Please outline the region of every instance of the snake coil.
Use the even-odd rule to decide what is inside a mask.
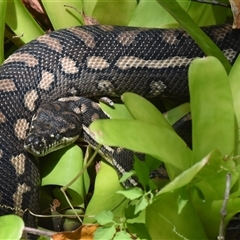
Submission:
[[[119,96],[126,91],[131,91],[146,97],[158,96],[175,98],[188,96],[187,73],[188,66],[194,58],[205,56],[196,44],[184,31],[177,29],[148,29],[129,27],[97,26],[87,26],[83,27],[74,27],[49,33],[25,45],[8,58],[0,68],[0,211],[0,215],[14,213],[24,218],[26,225],[36,227],[36,219],[28,213],[24,214],[24,210],[28,208],[33,212],[38,212],[39,208],[38,200],[40,179],[37,161],[24,150],[23,143],[30,126],[30,121],[41,104],[72,95],[88,97],[97,96]],[[203,29],[208,34],[224,53],[231,63],[235,60],[240,47],[240,32],[232,29],[228,24],[223,26],[209,27]],[[87,108],[86,113],[92,114]],[[119,171],[124,170],[124,166]]]

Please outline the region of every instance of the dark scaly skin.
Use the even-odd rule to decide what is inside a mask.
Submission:
[[[72,97],[62,98],[50,103],[46,103],[41,105],[33,117],[28,135],[26,137],[24,143],[24,148],[29,152],[38,157],[40,156],[44,156],[51,152],[69,145],[79,139],[85,141],[95,149],[99,146],[95,140],[89,129],[89,125],[94,121],[100,119],[110,119],[101,109],[97,103],[87,98],[74,96]],[[133,169],[133,162],[134,156],[132,151],[118,147],[112,147],[100,146],[102,147],[97,151],[113,166],[121,177],[124,173]],[[137,184],[134,179],[130,179],[124,182],[125,187],[133,186]],[[136,153],[140,160],[144,158],[143,154]],[[167,177],[166,171],[164,177]]]
[[[185,58],[190,59],[205,55],[188,35],[180,30],[141,29],[137,28],[119,27],[88,26],[80,28],[76,27],[71,30],[67,29],[50,33],[48,38],[42,37],[24,46],[9,58],[0,68],[0,189],[0,215],[15,213],[22,216],[24,210],[28,208],[34,212],[38,212],[39,178],[38,163],[23,149],[23,142],[32,117],[41,103],[47,102],[71,95],[86,96],[119,96],[126,91],[134,92],[146,97],[150,97],[159,95],[163,97],[179,97],[188,96],[187,75],[188,63],[183,62],[180,67],[171,65]],[[240,36],[238,31],[231,30],[231,26],[225,26],[206,28],[206,31],[222,50],[231,49],[232,54],[230,60],[233,61],[239,51],[240,45]],[[162,60],[176,57],[180,58],[164,68],[159,65],[152,68],[147,60]],[[26,212],[24,219],[28,226],[36,226],[36,220]],[[130,57],[130,61],[124,66],[128,69],[120,69],[119,64],[119,59],[125,60]],[[136,66],[130,67],[133,60],[139,60]],[[95,59],[97,63],[93,63]]]

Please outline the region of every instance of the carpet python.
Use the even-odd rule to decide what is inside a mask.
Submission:
[[[94,26],[74,27],[52,32],[42,36],[20,48],[6,60],[0,68],[0,211],[0,215],[14,213],[23,217],[27,226],[37,226],[36,219],[24,210],[28,208],[33,212],[37,213],[39,208],[39,191],[40,179],[37,160],[24,149],[24,142],[30,127],[30,123],[32,118],[41,104],[72,96],[90,97],[97,96],[118,96],[127,91],[134,92],[145,97],[152,97],[156,96],[177,98],[188,96],[187,72],[188,66],[195,57],[203,57],[203,53],[192,39],[181,29],[148,29],[129,27],[105,26]],[[238,30],[233,30],[229,25],[202,28],[224,53],[230,62],[234,61],[240,48],[240,35]],[[85,98],[77,98],[81,105],[86,107],[83,114],[89,114],[89,118],[95,120],[88,108],[95,107]],[[123,160],[114,158],[121,165]],[[124,164],[119,171],[125,170]]]

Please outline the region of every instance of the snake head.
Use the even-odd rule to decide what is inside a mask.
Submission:
[[[36,156],[44,156],[51,152],[67,146],[71,144],[78,139],[81,133],[82,128],[81,119],[81,114],[73,111],[74,107],[68,103],[56,101],[52,103],[46,103],[40,106],[40,107],[34,116],[33,116],[29,132],[24,142],[24,147],[27,151]]]

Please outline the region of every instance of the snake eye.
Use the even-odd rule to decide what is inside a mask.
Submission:
[[[44,143],[42,138],[40,137],[35,137],[32,143],[34,149],[38,151],[41,151],[44,147]]]
[[[42,137],[31,135],[29,136],[25,139],[25,144],[27,147],[28,148],[33,150],[40,151],[44,149],[44,139],[43,141]]]
[[[27,136],[27,138],[25,140],[25,145],[29,146],[32,142],[34,138],[34,136],[30,135],[31,136]]]

